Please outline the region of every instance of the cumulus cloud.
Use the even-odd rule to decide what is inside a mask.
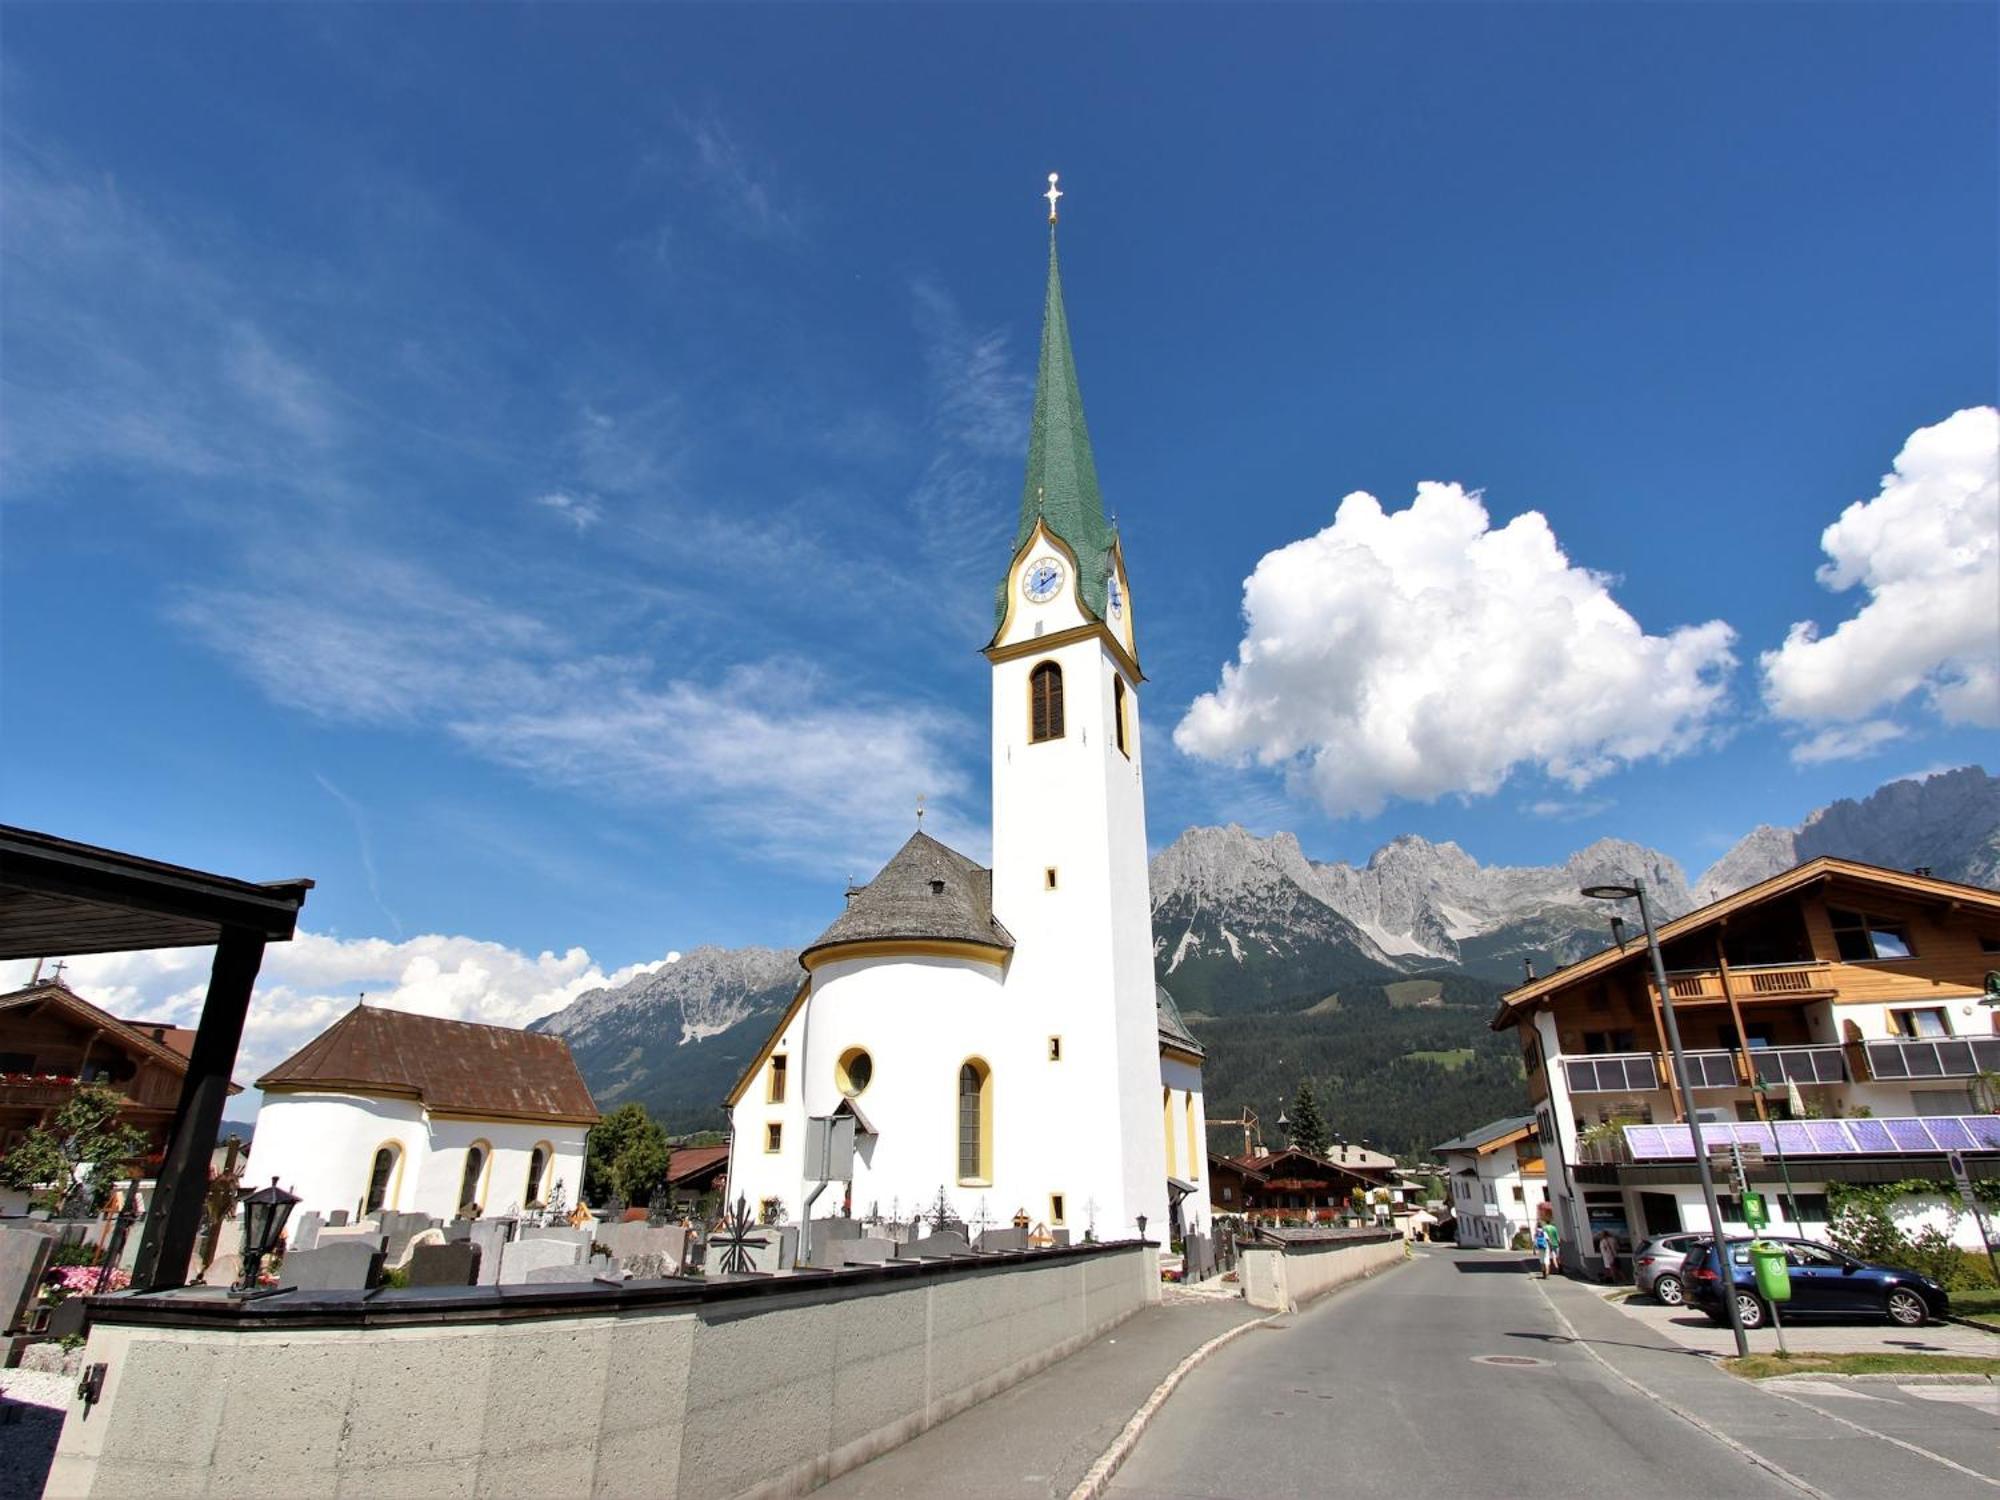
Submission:
[[[347,939],[301,932],[292,941],[267,948],[233,1076],[246,1085],[341,1017],[365,991],[368,1004],[437,1017],[519,1027],[557,1010],[588,990],[622,983],[674,960],[678,955],[605,972],[582,947],[531,955],[496,943],[463,936],[425,935],[393,942],[377,938]],[[196,1026],[205,996],[213,949],[191,948],[80,956],[70,961],[63,979],[79,994],[120,1017]],[[17,962],[0,964],[0,988],[26,984],[33,966]]]
[[[1424,483],[1409,508],[1391,513],[1365,492],[1346,496],[1329,528],[1264,556],[1244,587],[1245,637],[1216,690],[1197,698],[1173,734],[1178,748],[1205,759],[1283,767],[1291,788],[1335,814],[1374,814],[1392,797],[1430,800],[1449,793],[1490,794],[1518,767],[1533,767],[1576,790],[1624,763],[1685,752],[1710,737],[1734,662],[1732,629],[1719,620],[1649,636],[1613,597],[1607,577],[1569,562],[1543,516],[1528,511],[1495,530],[1479,497],[1454,484]]]
[[[1818,581],[1835,594],[1861,587],[1866,601],[1827,635],[1812,621],[1796,622],[1781,647],[1761,654],[1764,699],[1773,713],[1805,730],[1832,725],[1807,735],[1792,752],[1802,762],[1864,754],[1904,731],[1885,715],[1916,697],[1945,724],[2000,725],[2000,409],[1967,408],[1910,436],[1875,497],[1850,504],[1820,538],[1828,561],[1817,570]]]
[[[601,521],[602,509],[591,497],[558,490],[545,493],[533,498],[534,504],[551,512],[574,527],[580,534]]]

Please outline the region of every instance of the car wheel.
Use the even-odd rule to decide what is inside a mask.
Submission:
[[[1919,1295],[1904,1288],[1896,1288],[1889,1293],[1886,1302],[1887,1317],[1902,1327],[1917,1327],[1923,1325],[1929,1318],[1928,1307]]]
[[[1752,1330],[1762,1327],[1767,1319],[1762,1301],[1754,1295],[1746,1292],[1738,1292],[1737,1297],[1738,1318],[1744,1330]]]
[[[1664,1273],[1655,1280],[1652,1288],[1654,1297],[1662,1304],[1669,1307],[1679,1307],[1685,1304],[1685,1290],[1678,1275],[1671,1273]]]

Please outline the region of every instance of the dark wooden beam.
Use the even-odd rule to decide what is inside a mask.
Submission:
[[[208,1188],[210,1162],[251,997],[265,947],[262,933],[233,928],[224,930],[217,947],[208,990],[165,1157],[148,1211],[133,1277],[134,1288],[157,1291],[184,1285],[200,1228]]]

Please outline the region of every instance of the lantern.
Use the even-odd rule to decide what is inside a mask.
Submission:
[[[251,1193],[242,1200],[242,1273],[236,1289],[245,1291],[256,1290],[262,1261],[276,1249],[290,1214],[300,1199],[279,1187],[278,1178],[274,1176],[269,1187]]]

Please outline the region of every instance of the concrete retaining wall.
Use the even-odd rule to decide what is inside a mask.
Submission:
[[[157,1297],[137,1313],[101,1305],[83,1359],[107,1366],[101,1401],[87,1409],[73,1400],[46,1490],[47,1496],[368,1495],[378,1498],[445,1494],[712,1497],[799,1495],[1063,1357],[1159,1296],[1156,1250],[1136,1244],[1014,1258],[1002,1266],[958,1263],[723,1286],[663,1300],[580,1289],[572,1316],[555,1298],[527,1319],[498,1310],[506,1299],[465,1297],[418,1322],[378,1301],[341,1319],[323,1303],[303,1305],[291,1320],[271,1312],[174,1327]]]
[[[1339,1286],[1368,1275],[1403,1259],[1407,1249],[1399,1233],[1302,1235],[1277,1244],[1243,1244],[1239,1249],[1239,1271],[1246,1301],[1253,1306],[1276,1311],[1291,1311]]]

